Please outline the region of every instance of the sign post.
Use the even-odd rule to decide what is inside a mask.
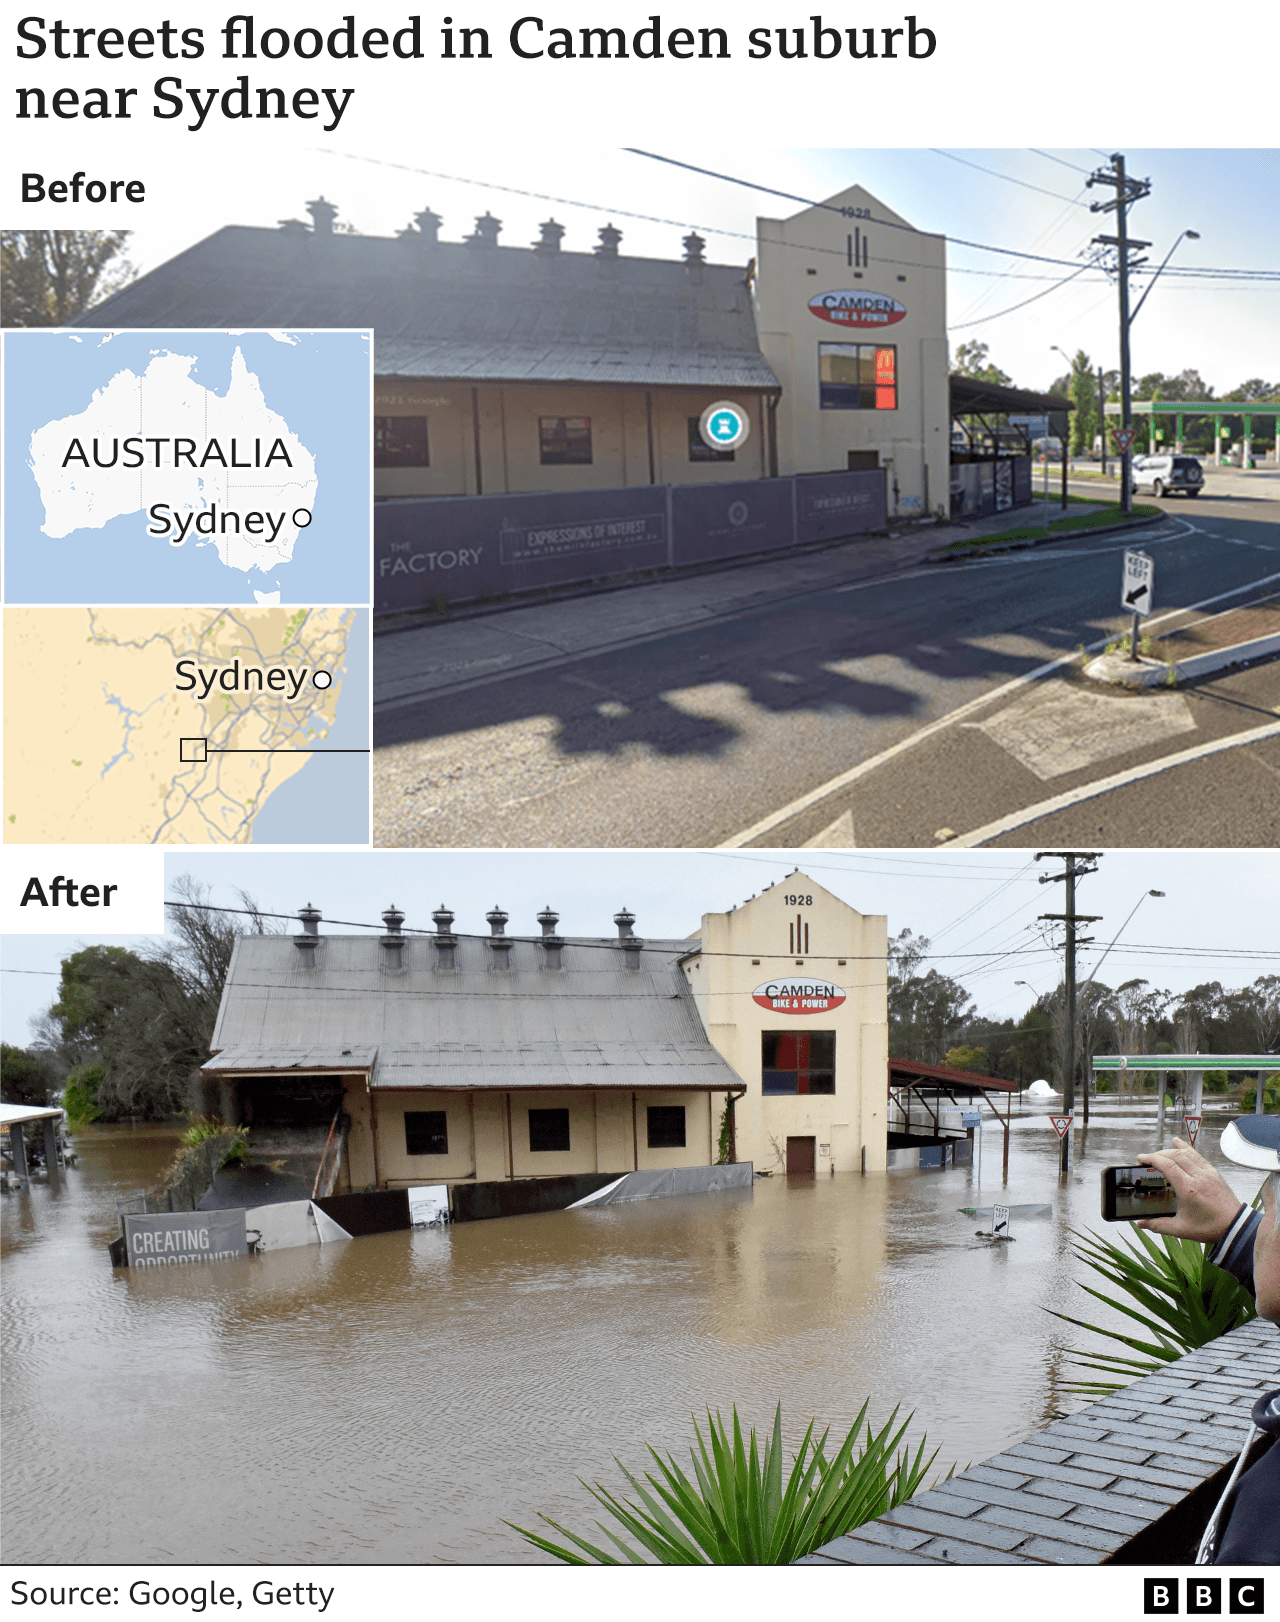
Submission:
[[[1154,587],[1154,560],[1144,552],[1127,549],[1124,555],[1121,594],[1121,606],[1132,613],[1130,644],[1130,662],[1138,662],[1139,625],[1141,617],[1149,615],[1152,611]]]
[[[1051,1115],[1050,1119],[1058,1138],[1062,1144],[1062,1169],[1064,1174],[1069,1165],[1072,1125],[1073,1127],[1073,1113],[1063,1115]]]
[[[1010,1215],[1010,1210],[1009,1206],[994,1205],[992,1215],[992,1237],[997,1239],[1009,1237]]]

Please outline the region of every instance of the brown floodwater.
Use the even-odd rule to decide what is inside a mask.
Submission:
[[[1057,1181],[1057,1142],[1044,1113],[1015,1116],[1009,1189],[1000,1195],[999,1132],[987,1131],[980,1196],[970,1167],[755,1182],[751,1190],[469,1224],[266,1254],[205,1269],[112,1272],[104,1246],[118,1231],[114,1202],[152,1182],[173,1154],[177,1134],[161,1128],[95,1127],[77,1136],[81,1160],[61,1189],[40,1184],[3,1200],[4,1555],[9,1562],[512,1562],[534,1557],[503,1519],[535,1527],[539,1510],[586,1533],[594,1510],[576,1477],[619,1483],[614,1456],[636,1469],[649,1442],[686,1462],[692,1412],[737,1405],[744,1419],[765,1425],[781,1400],[787,1438],[796,1443],[811,1416],[843,1433],[866,1398],[877,1421],[899,1403],[940,1450],[939,1465],[974,1463],[1082,1402],[1064,1393],[1067,1348],[1085,1339],[1045,1309],[1102,1316],[1073,1282],[1089,1275],[1070,1253],[1069,1226],[1098,1227],[1098,1171],[1150,1145],[1153,1119],[1100,1117],[1065,1187]],[[1053,1204],[1053,1218],[1014,1218],[1012,1245],[982,1243],[960,1208],[994,1199]],[[1260,1179],[1229,1169],[1245,1197]]]

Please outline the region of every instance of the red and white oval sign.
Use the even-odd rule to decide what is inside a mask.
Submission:
[[[833,1011],[842,1005],[846,999],[845,990],[832,982],[800,979],[779,979],[757,987],[752,995],[756,1004],[770,1011],[798,1015],[806,1015]]]
[[[880,328],[900,322],[907,313],[906,307],[898,301],[886,295],[864,290],[836,290],[815,295],[808,302],[808,307],[815,316],[840,326],[859,329]]]

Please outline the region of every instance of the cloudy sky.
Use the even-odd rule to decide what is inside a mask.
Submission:
[[[537,239],[539,222],[553,216],[567,228],[564,250],[591,251],[601,224],[611,221],[623,231],[622,253],[677,259],[682,235],[694,226],[708,239],[708,258],[743,265],[753,255],[757,216],[788,216],[802,205],[754,188],[769,187],[815,202],[858,182],[913,226],[950,237],[948,315],[952,348],[972,339],[989,344],[992,359],[1024,387],[1043,388],[1066,369],[1053,344],[1072,354],[1081,348],[1106,369],[1118,366],[1116,292],[1104,275],[1089,269],[1060,286],[1111,218],[1090,213],[1089,203],[1105,194],[1084,184],[1112,149],[756,149],[653,134],[657,154],[730,174],[733,182],[700,175],[617,148],[575,141],[559,147],[426,144],[413,149],[340,129],[322,147],[282,148],[270,163],[210,165],[200,186],[174,193],[163,210],[149,208],[134,233],[130,253],[139,270],[153,267],[225,223],[274,227],[321,193],[339,206],[341,219],[365,234],[391,236],[427,204],[444,219],[443,240],[460,240],[487,209],[503,221],[502,242],[522,247]],[[1131,233],[1152,242],[1150,261],[1157,266],[1187,227],[1200,232],[1199,241],[1184,240],[1133,327],[1134,375],[1194,367],[1219,394],[1256,375],[1280,382],[1280,323],[1275,322],[1276,285],[1174,274],[1192,270],[1280,269],[1280,155],[1274,151],[1136,150],[1126,152],[1129,173],[1151,181],[1151,194],[1131,212]],[[1060,263],[1014,258],[988,248],[1013,249]]]
[[[980,852],[567,852],[173,853],[165,857],[168,880],[186,872],[211,887],[210,902],[236,908],[242,888],[265,910],[291,914],[310,901],[340,930],[366,923],[381,931],[379,915],[392,902],[407,914],[407,927],[431,929],[430,912],[443,901],[453,908],[460,933],[488,934],[484,914],[498,902],[510,915],[509,934],[537,934],[536,913],[548,903],[561,913],[561,933],[613,937],[613,912],[629,906],[641,936],[683,937],[698,928],[702,912],[725,911],[784,878],[796,867],[862,912],[886,914],[891,935],[907,928],[932,940],[931,966],[962,981],[986,1015],[1017,1017],[1059,978],[1061,957],[1037,920],[1039,913],[1063,911],[1063,885],[1037,882],[1062,865],[1024,852]],[[1216,979],[1231,988],[1280,969],[1274,918],[1280,915],[1280,855],[1270,851],[1111,851],[1078,889],[1078,910],[1104,916],[1092,930],[1098,944],[1081,954],[1081,974],[1086,976],[1145,895],[1098,976],[1112,987],[1137,976],[1174,991]],[[60,958],[94,937],[5,937],[3,1039],[25,1046],[30,1015],[46,1008],[56,990]]]

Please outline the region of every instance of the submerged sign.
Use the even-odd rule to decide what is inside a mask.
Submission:
[[[880,328],[900,322],[907,313],[906,307],[894,298],[866,290],[836,290],[815,295],[808,302],[808,308],[816,317],[844,327],[855,328]]]
[[[127,1262],[131,1268],[199,1264],[231,1259],[249,1254],[244,1209],[123,1216]]]
[[[834,983],[822,981],[790,979],[770,982],[756,988],[752,996],[756,1004],[771,1011],[802,1015],[832,1011],[842,1005],[846,999],[845,990]]]

